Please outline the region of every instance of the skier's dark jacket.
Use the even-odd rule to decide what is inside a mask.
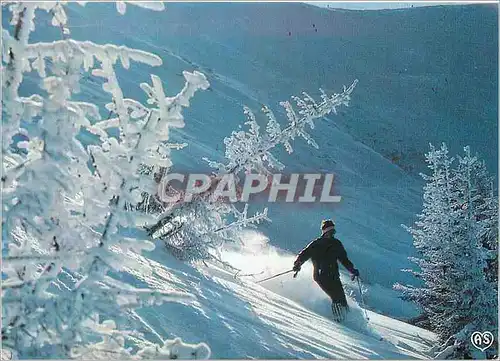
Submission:
[[[308,260],[311,259],[314,269],[313,277],[315,281],[319,281],[320,275],[334,278],[339,279],[338,260],[342,263],[344,267],[352,273],[354,269],[353,263],[349,259],[345,249],[339,240],[330,235],[323,235],[323,236],[314,240],[310,243],[302,250],[298,254],[295,264],[300,266]]]

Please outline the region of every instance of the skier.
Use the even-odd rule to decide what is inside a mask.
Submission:
[[[312,260],[314,269],[313,276],[314,280],[321,288],[332,299],[332,310],[335,319],[338,323],[343,320],[348,310],[347,301],[340,278],[337,260],[340,261],[347,270],[351,273],[353,278],[359,276],[359,272],[348,258],[347,254],[341,242],[333,236],[336,232],[333,220],[323,220],[321,226],[322,236],[309,243],[304,249],[300,251],[294,263],[293,271],[299,272],[303,263],[310,259]]]

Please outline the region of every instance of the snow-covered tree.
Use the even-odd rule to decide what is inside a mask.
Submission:
[[[449,157],[447,147],[443,144],[440,149],[432,148],[425,156],[432,173],[422,177],[428,182],[424,187],[424,199],[423,210],[414,226],[407,228],[413,237],[415,246],[421,258],[411,258],[419,267],[419,271],[409,271],[422,281],[421,287],[395,285],[396,289],[403,291],[403,297],[416,302],[422,307],[424,315],[431,327],[438,335],[441,341],[439,358],[453,357],[460,358],[473,355],[477,350],[470,344],[470,335],[475,331],[489,331],[496,335],[498,329],[497,318],[498,307],[497,298],[497,279],[494,275],[498,261],[497,249],[498,235],[498,209],[492,179],[487,173],[485,165],[477,157],[471,156],[469,147],[465,147],[465,155],[458,158],[458,164],[453,168],[454,159]],[[489,355],[494,355],[497,350],[493,347],[487,351]]]
[[[457,171],[457,178],[460,183],[460,188],[464,191],[460,194],[462,204],[466,205],[470,203],[471,207],[461,207],[462,211],[468,211],[465,215],[475,227],[478,241],[478,245],[483,247],[485,264],[481,268],[487,269],[487,281],[494,283],[498,283],[498,256],[497,252],[498,248],[498,197],[495,193],[494,178],[488,173],[485,162],[480,160],[477,155],[472,157],[469,147],[464,147],[464,157],[458,157],[459,163]]]
[[[147,305],[168,302],[189,301],[193,296],[180,292],[134,288],[112,277],[110,272],[142,267],[128,253],[154,249],[145,232],[136,232],[134,237],[121,234],[121,230],[137,227],[153,220],[146,213],[133,211],[144,192],[150,193],[157,189],[155,180],[141,171],[141,166],[167,167],[171,165],[170,150],[180,146],[168,143],[170,128],[184,126],[182,108],[187,107],[195,92],[209,86],[204,74],[184,72],[185,86],[175,97],[166,97],[160,79],[152,74],[150,84],[144,83],[140,85],[146,94],[147,106],[134,99],[125,98],[114,68],[119,61],[126,70],[132,61],[152,66],[161,66],[161,59],[156,55],[127,47],[71,40],[64,7],[60,2],[1,3],[12,12],[11,31],[2,28],[2,126],[2,229],[3,235],[2,344],[20,358],[34,357],[51,358],[200,358],[209,357],[209,346],[184,344],[179,339],[152,344],[137,332],[122,329],[122,325],[138,322],[129,317],[128,310]],[[75,100],[81,78],[85,72],[102,79],[102,91],[112,99],[104,110],[94,104]],[[35,31],[35,14],[44,10],[51,14],[53,25],[61,28],[62,39],[47,42],[29,43],[30,33]],[[37,71],[42,88],[31,94],[19,94],[25,72]],[[82,128],[100,137],[99,144],[85,147],[77,137]],[[160,3],[151,5],[137,3],[158,10],[164,6]],[[125,4],[121,1],[116,5],[122,14],[125,10]],[[116,129],[119,135],[113,138],[107,130]],[[107,119],[100,119],[103,113],[110,115]]]
[[[319,147],[305,128],[309,127],[314,130],[314,120],[319,119],[333,112],[340,106],[348,106],[351,94],[357,84],[357,80],[338,94],[328,95],[321,89],[321,102],[316,102],[308,93],[303,93],[303,98],[292,97],[295,107],[288,101],[280,103],[286,112],[288,123],[282,128],[274,114],[268,107],[264,106],[262,110],[267,120],[265,131],[261,133],[261,128],[254,113],[247,107],[243,108],[246,119],[247,130],[233,131],[230,136],[224,139],[226,163],[220,163],[204,158],[214,170],[213,181],[232,175],[236,183],[242,174],[270,175],[271,169],[282,170],[284,166],[271,152],[278,146],[283,146],[289,154],[293,152],[291,142],[297,137],[302,137],[315,148]],[[190,202],[180,202],[166,206],[158,222],[147,228],[151,237],[163,239],[166,245],[178,258],[193,260],[218,259],[218,249],[224,242],[237,240],[235,232],[241,228],[255,225],[267,219],[267,208],[251,216],[247,216],[248,203],[241,212],[233,203],[223,202],[219,198],[214,199],[214,186],[194,196]]]

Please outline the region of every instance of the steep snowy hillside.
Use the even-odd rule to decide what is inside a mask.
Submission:
[[[94,29],[107,30],[99,34],[103,42],[121,36],[134,43],[141,43],[177,57],[206,72],[213,79],[224,83],[232,92],[219,89],[230,102],[251,101],[268,104],[275,109],[280,100],[305,90],[313,93],[319,86],[332,91],[358,77],[360,82],[353,108],[343,113],[335,122],[385,157],[404,167],[421,171],[423,163],[422,151],[431,142],[448,141],[452,153],[459,151],[465,142],[484,154],[491,169],[497,165],[495,152],[488,152],[488,146],[495,147],[497,143],[496,121],[498,64],[497,55],[497,11],[494,5],[436,7],[374,11],[329,10],[304,4],[208,4],[170,4],[166,12],[152,15],[141,9],[109,23],[101,19],[101,8],[88,7],[83,11],[74,9],[85,18],[74,24],[88,31]],[[148,19],[142,22],[129,22],[127,16]],[[166,63],[166,69],[175,64],[173,59]]]
[[[74,37],[103,43],[112,42],[155,52],[163,58],[164,66],[153,71],[163,79],[166,89],[178,89],[184,83],[180,71],[197,69],[205,73],[211,84],[211,90],[198,95],[186,114],[186,127],[174,134],[175,139],[190,144],[187,149],[174,155],[175,170],[203,172],[209,169],[201,157],[221,159],[223,152],[222,139],[244,122],[242,106],[247,105],[258,111],[264,103],[283,115],[277,103],[303,91],[316,95],[320,86],[331,93],[359,78],[350,107],[342,109],[339,114],[320,121],[313,135],[321,148],[318,152],[299,140],[294,144],[295,153],[288,157],[280,150],[288,172],[335,172],[335,193],[342,196],[342,203],[330,205],[271,204],[270,210],[271,223],[260,226],[272,244],[293,254],[317,235],[320,219],[332,216],[338,223],[338,235],[369,288],[366,298],[369,308],[394,317],[406,318],[417,314],[413,305],[397,301],[397,293],[390,289],[395,282],[407,283],[415,280],[399,270],[412,266],[406,258],[414,253],[411,238],[400,225],[412,223],[421,206],[421,182],[414,173],[424,170],[422,155],[428,143],[446,141],[453,153],[466,143],[485,157],[493,173],[497,162],[497,127],[497,13],[493,6],[454,6],[370,12],[332,11],[303,4],[236,4],[170,3],[164,12],[157,13],[130,6],[125,16],[118,16],[113,4],[70,5],[69,26]],[[120,75],[126,96],[142,97],[138,83],[147,79],[149,70],[133,64],[131,70]],[[82,86],[81,98],[104,104],[100,83],[90,76]],[[59,34],[59,29],[47,25],[39,26],[32,40]]]
[[[196,270],[177,261],[165,252],[156,251],[146,257],[134,255],[150,272],[124,274],[120,277],[138,286],[146,286],[167,290],[173,288],[194,294],[198,299],[188,307],[180,304],[170,304],[138,310],[135,316],[141,318],[144,323],[144,331],[150,335],[152,342],[159,337],[164,339],[179,336],[194,342],[205,341],[211,346],[213,358],[245,359],[250,358],[283,359],[310,358],[351,359],[384,359],[429,358],[428,352],[436,337],[430,332],[368,311],[369,323],[365,319],[362,311],[353,300],[349,298],[351,309],[346,322],[341,325],[332,320],[329,301],[321,291],[312,285],[310,278],[310,269],[305,269],[296,280],[290,276],[260,284],[253,282],[265,277],[272,268],[255,277],[247,277],[227,272],[214,265]],[[263,249],[266,257],[278,267],[291,258],[266,246],[261,235],[251,232],[244,235],[248,243],[246,247],[225,255],[240,267],[252,262],[255,266],[263,263]]]

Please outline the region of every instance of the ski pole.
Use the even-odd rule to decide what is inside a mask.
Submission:
[[[285,271],[281,273],[271,276],[262,280],[256,282],[256,283],[260,283],[277,277],[281,276],[285,274],[287,274],[291,272],[293,272],[293,268],[292,270]]]
[[[357,277],[357,281],[359,289],[360,296],[361,300],[361,304],[365,314],[367,321],[369,321],[369,319],[365,306],[364,299],[360,283],[359,277]]]

